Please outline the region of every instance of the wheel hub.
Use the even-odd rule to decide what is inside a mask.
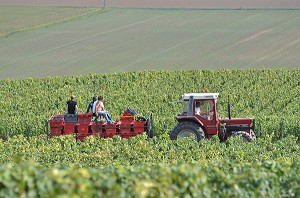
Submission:
[[[181,138],[192,137],[192,135],[195,139],[196,140],[197,139],[195,133],[194,135],[193,131],[189,130],[183,130],[178,134],[177,138]]]

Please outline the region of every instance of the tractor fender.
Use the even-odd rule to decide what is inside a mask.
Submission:
[[[200,120],[193,116],[184,116],[180,117],[182,116],[177,116],[176,118],[178,122],[179,123],[186,122],[190,122],[195,124],[202,128],[203,132],[206,134],[207,134],[207,132],[203,124]]]
[[[184,116],[177,116],[176,118],[178,122],[178,123],[185,122],[190,122],[194,123],[198,125],[204,130],[203,124],[200,120],[193,116],[188,116],[190,117]]]

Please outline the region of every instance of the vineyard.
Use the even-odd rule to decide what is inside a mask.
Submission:
[[[62,195],[71,196],[141,197],[242,197],[296,197],[300,195],[299,147],[300,127],[299,119],[300,105],[300,69],[261,69],[259,70],[224,70],[156,71],[130,72],[111,74],[90,74],[81,76],[65,77],[33,78],[0,81],[0,130],[2,141],[0,141],[0,186],[0,197],[53,197]],[[79,111],[84,112],[93,95],[105,95],[105,105],[115,120],[119,118],[122,112],[129,106],[142,115],[153,113],[154,124],[156,136],[149,140],[143,135],[127,140],[116,136],[111,139],[101,139],[97,136],[88,138],[83,142],[79,142],[69,135],[49,139],[45,132],[45,122],[53,113],[62,113],[70,94],[74,94],[79,105]],[[175,125],[175,116],[180,110],[180,104],[174,102],[185,92],[201,92],[205,86],[212,92],[219,92],[218,109],[221,117],[227,117],[227,95],[231,95],[232,117],[252,117],[256,119],[259,139],[252,143],[242,143],[239,137],[229,139],[224,143],[220,143],[217,137],[199,143],[187,138],[172,142],[167,135]]]
[[[12,188],[1,192],[0,196],[7,195],[15,197],[25,196],[32,197],[139,197],[143,198],[148,197],[214,197],[299,197],[300,193],[299,186],[299,182],[300,162],[294,162],[292,163],[264,162],[260,164],[242,164],[234,165],[228,161],[221,164],[215,162],[209,166],[200,166],[193,164],[184,164],[174,165],[162,164],[145,167],[138,166],[124,167],[107,167],[99,169],[90,168],[90,167],[78,169],[74,168],[54,168],[46,169],[41,166],[26,163],[16,167],[11,167],[0,166],[1,173],[0,178],[3,183],[8,185]],[[21,176],[24,175],[31,180],[29,182]]]
[[[294,0],[247,1],[227,0],[206,1],[202,0],[151,0],[107,0],[105,9],[100,8],[103,4],[98,0],[75,1],[71,0],[1,0],[0,5],[0,182],[0,197],[104,197],[137,198],[160,197],[164,198],[191,197],[300,197],[300,122],[299,15],[299,3]],[[105,139],[99,135],[89,136],[83,141],[77,141],[71,134],[49,138],[48,120],[52,114],[62,114],[71,95],[75,95],[80,111],[84,113],[93,96],[105,95],[104,106],[116,121],[129,106],[144,117],[153,114],[155,136],[150,138],[145,134],[135,136],[130,139],[122,138],[118,135]],[[175,116],[181,111],[181,104],[177,102],[182,94],[191,92],[200,93],[204,88],[219,93],[218,106],[219,117],[227,117],[227,99],[230,95],[232,117],[250,117],[255,119],[256,140],[250,143],[242,141],[242,137],[231,137],[222,143],[217,136],[197,142],[192,138],[183,138],[173,141],[169,135],[176,123]]]
[[[220,143],[216,136],[211,141],[205,140],[199,143],[190,139],[183,139],[176,141],[171,141],[167,134],[163,134],[147,141],[147,135],[140,135],[128,140],[117,136],[106,139],[101,139],[98,137],[89,137],[85,142],[78,142],[71,136],[56,137],[48,140],[45,135],[40,135],[27,138],[22,135],[12,137],[7,141],[1,142],[0,147],[2,152],[0,160],[1,163],[10,163],[16,165],[23,162],[32,161],[49,168],[55,165],[81,167],[90,167],[119,166],[130,166],[134,165],[149,166],[160,163],[175,164],[188,163],[208,166],[214,162],[219,162],[230,161],[233,163],[258,163],[265,161],[288,162],[299,161],[300,147],[297,143],[297,139],[293,136],[289,136],[273,143],[271,140],[272,136],[268,136],[264,138],[260,138],[256,141],[252,143],[242,143],[239,138],[232,138],[224,143]]]
[[[208,70],[174,71],[156,71],[134,72],[111,74],[92,74],[81,76],[68,77],[30,78],[19,80],[0,80],[0,97],[6,100],[1,100],[0,107],[0,134],[2,138],[18,134],[35,135],[44,133],[45,121],[53,114],[63,113],[66,102],[73,93],[76,97],[80,112],[85,112],[88,104],[94,95],[105,95],[105,105],[115,120],[119,118],[125,109],[129,106],[134,109],[142,115],[154,114],[155,130],[158,135],[167,133],[175,126],[175,116],[180,112],[180,104],[171,102],[178,100],[183,93],[192,92],[201,92],[205,86],[212,92],[219,92],[218,109],[221,117],[227,117],[227,95],[231,96],[232,109],[233,117],[253,117],[261,128],[261,132],[269,134],[274,133],[274,138],[278,139],[287,134],[299,136],[300,125],[299,118],[300,107],[299,102],[300,94],[300,70],[278,69],[274,70],[263,69],[259,70],[224,70],[212,71]]]
[[[233,138],[224,143],[220,143],[216,137],[210,141],[204,140],[198,143],[189,139],[184,139],[177,141],[172,141],[164,135],[152,139],[148,142],[145,135],[138,136],[129,140],[120,138],[116,136],[111,139],[99,139],[95,137],[90,137],[84,142],[76,142],[73,137],[66,136],[49,140],[43,135],[27,138],[21,135],[0,143],[1,156],[0,161],[9,165],[0,165],[0,196],[10,196],[17,197],[21,196],[38,197],[73,196],[138,197],[180,197],[184,196],[195,197],[280,197],[296,197],[300,196],[299,165],[299,146],[296,142],[297,138],[290,136],[272,144],[270,136],[251,143],[243,143],[237,138]]]

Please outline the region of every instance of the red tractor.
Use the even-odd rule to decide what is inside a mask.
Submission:
[[[220,141],[225,141],[228,137],[235,136],[242,136],[243,140],[249,142],[253,141],[255,138],[254,128],[255,126],[255,120],[251,118],[231,118],[231,110],[228,96],[228,118],[219,118],[217,110],[217,105],[218,93],[188,93],[183,95],[181,99],[182,105],[182,109],[180,114],[176,116],[178,122],[170,134],[170,138],[174,140],[185,137],[195,137],[195,140],[199,141],[205,138],[209,138],[215,135],[219,135]]]
[[[91,113],[71,114],[62,115],[64,114],[58,114],[52,115],[48,122],[50,123],[50,137],[64,135],[73,135],[78,140],[83,140],[87,137],[91,135],[98,135],[102,138],[109,138],[115,135],[119,135],[124,138],[129,138],[146,132],[151,139],[154,135],[152,119],[152,114],[149,115],[147,119],[143,117],[138,115],[134,110],[128,107],[119,120],[114,122],[110,124],[101,120],[95,119]]]

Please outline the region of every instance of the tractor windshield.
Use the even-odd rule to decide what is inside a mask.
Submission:
[[[183,102],[182,100],[182,109],[181,114],[186,114],[188,112],[189,102],[188,100],[184,100]]]

